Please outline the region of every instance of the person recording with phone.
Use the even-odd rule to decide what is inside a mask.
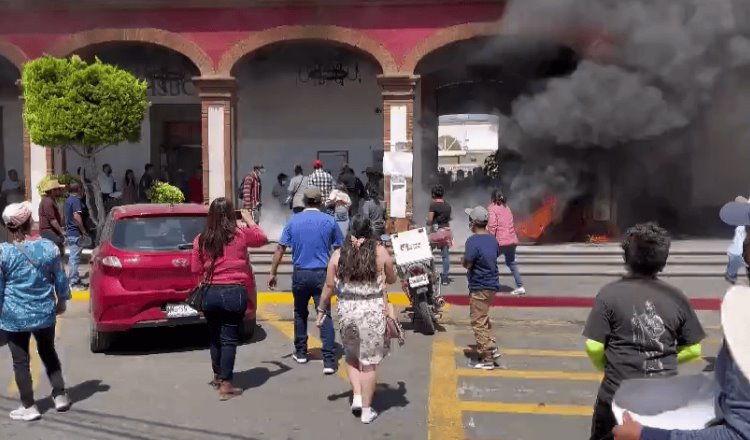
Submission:
[[[210,385],[218,390],[220,400],[228,400],[242,394],[242,390],[233,386],[232,381],[237,346],[240,342],[243,319],[248,306],[249,293],[255,289],[254,278],[250,264],[247,249],[264,246],[268,241],[266,235],[256,223],[250,210],[235,211],[231,201],[225,198],[218,198],[210,204],[205,230],[195,238],[193,245],[191,268],[192,272],[200,275],[204,283],[208,284],[203,303],[202,309],[208,325],[211,361],[214,375]]]

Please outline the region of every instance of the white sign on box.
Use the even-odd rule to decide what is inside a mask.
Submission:
[[[718,391],[718,385],[715,381],[713,374],[697,374],[695,375],[683,375],[661,378],[632,379],[623,381],[614,398],[612,408],[618,424],[622,424],[624,411],[628,411],[634,420],[645,426],[664,429],[696,430],[704,428],[716,418],[715,403],[715,397]]]
[[[405,177],[412,178],[413,154],[409,152],[402,152],[390,151],[383,154],[383,174],[388,176],[397,175],[401,175]]]

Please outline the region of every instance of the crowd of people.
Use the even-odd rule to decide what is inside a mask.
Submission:
[[[339,177],[337,183],[318,160],[307,177],[298,166],[293,179],[278,178],[279,187],[288,189],[284,202],[288,207],[304,204],[286,223],[272,260],[268,288],[277,288],[279,266],[287,249],[291,249],[294,322],[293,360],[301,365],[309,362],[308,341],[309,300],[313,299],[322,345],[324,375],[336,373],[335,332],[330,303],[334,294],[338,298],[338,331],[352,393],[351,412],[367,425],[378,417],[373,407],[378,367],[388,354],[392,340],[398,337],[387,323],[397,320],[386,289],[397,280],[393,259],[379,236],[383,226],[371,217],[378,180],[355,195],[367,194],[363,204],[349,192],[352,179]],[[622,382],[629,379],[667,377],[677,373],[678,365],[700,357],[705,334],[697,315],[685,293],[657,277],[667,263],[671,243],[668,232],[651,222],[628,228],[621,243],[627,275],[600,289],[583,330],[585,351],[595,368],[605,373],[593,409],[590,439],[659,440],[747,439],[750,432],[750,385],[747,346],[732,346],[733,337],[721,348],[716,366],[718,380],[717,419],[709,428],[696,431],[667,431],[642,426],[627,415],[619,426],[612,410],[613,399]],[[54,342],[56,316],[65,312],[72,288],[83,287],[76,259],[87,230],[83,220],[82,185],[70,184],[62,218],[51,202],[60,195],[61,184],[49,180],[40,209],[46,220],[38,238],[31,235],[31,205],[27,202],[8,204],[1,216],[12,238],[9,243],[0,244],[0,329],[6,334],[22,405],[10,413],[11,419],[29,421],[41,417],[35,402],[29,363],[30,337],[34,337],[53,390],[52,395],[56,410],[65,411],[71,407]],[[205,230],[194,239],[191,266],[207,287],[200,308],[207,320],[213,385],[222,401],[235,398],[243,392],[232,384],[236,353],[250,289],[256,289],[247,249],[268,244],[268,237],[258,225],[261,201],[253,198],[260,192],[262,167],[256,167],[243,184],[251,198],[244,197],[240,220],[230,199],[218,198],[210,204]],[[502,255],[515,280],[517,294],[526,293],[514,258],[517,244],[512,214],[501,191],[493,191],[489,205],[466,210],[472,235],[466,240],[462,263],[467,272],[470,320],[476,341],[476,357],[469,361],[470,368],[493,370],[502,351],[492,331],[490,310],[501,283],[497,261]],[[433,226],[431,240],[442,248],[451,246],[451,207],[443,199],[443,187],[436,184],[426,224]],[[746,203],[729,257],[740,255],[745,266],[750,266],[750,245],[746,232],[750,217],[750,204]],[[72,255],[67,275],[61,257],[63,242],[69,246]],[[726,278],[736,283],[736,271]]]

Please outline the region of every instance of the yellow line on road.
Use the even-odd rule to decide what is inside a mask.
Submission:
[[[260,319],[267,322],[273,327],[280,332],[287,338],[293,342],[295,337],[294,329],[294,325],[293,321],[285,320],[278,314],[265,310],[261,310],[259,309],[257,313]],[[308,349],[318,348],[322,348],[322,343],[319,338],[309,335],[308,338]],[[348,376],[344,367],[345,367],[340,360],[337,371],[337,376],[348,383]],[[313,324],[308,322],[308,331],[312,328],[318,328]]]
[[[565,405],[524,403],[489,402],[467,401],[461,401],[460,405],[461,411],[496,413],[523,414],[546,415],[575,416],[592,416],[592,406]]]
[[[560,371],[528,370],[513,370],[497,369],[488,371],[479,369],[462,368],[457,370],[458,377],[485,377],[502,378],[525,379],[561,380],[578,381],[589,381],[600,382],[602,378],[601,373],[588,373]]]
[[[583,351],[565,350],[545,350],[523,349],[502,348],[502,355],[518,356],[541,357],[560,357],[583,358],[587,357]],[[456,347],[456,353],[462,353],[471,352],[474,350],[467,347],[467,348]]]
[[[432,352],[428,415],[428,440],[460,440],[465,438],[459,399],[457,392],[458,380],[456,372],[455,355],[455,347],[452,334],[440,334],[435,336]]]

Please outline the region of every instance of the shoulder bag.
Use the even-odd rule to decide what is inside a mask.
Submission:
[[[288,206],[290,210],[294,208],[293,203],[294,205],[294,198],[300,189],[303,183],[304,178],[300,180],[295,189],[288,197],[287,200]]]
[[[204,278],[191,292],[186,299],[184,303],[198,312],[202,312],[204,300],[207,291],[210,286],[210,283],[213,277],[213,273],[215,268],[216,259],[214,258],[211,263],[211,265]]]

